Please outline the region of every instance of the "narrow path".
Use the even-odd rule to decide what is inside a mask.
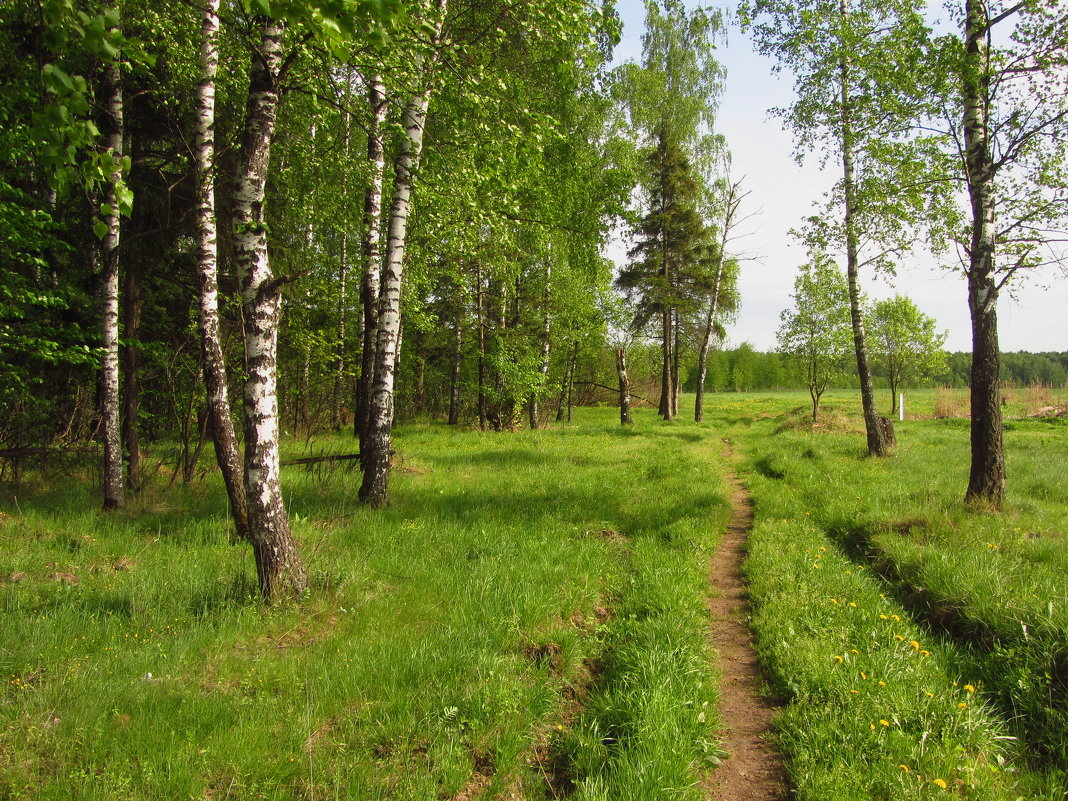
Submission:
[[[718,654],[722,676],[720,714],[723,727],[724,748],[729,755],[707,780],[708,797],[714,801],[781,801],[786,798],[785,773],[780,755],[772,749],[767,738],[772,726],[773,705],[761,695],[760,670],[747,623],[749,607],[741,571],[745,542],[753,520],[753,501],[734,472],[729,471],[727,479],[731,492],[731,517],[716,553],[711,561],[709,577],[713,592],[708,603],[712,621],[711,641]],[[729,443],[724,443],[724,454],[729,458],[731,453]]]

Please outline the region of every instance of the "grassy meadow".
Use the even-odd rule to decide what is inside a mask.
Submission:
[[[265,609],[257,599],[252,553],[228,542],[225,496],[213,477],[167,489],[165,471],[120,514],[104,515],[89,475],[37,475],[0,489],[0,798],[67,799],[700,799],[700,777],[719,761],[715,655],[707,644],[707,562],[728,516],[723,439],[729,439],[733,466],[756,499],[756,517],[746,564],[759,650],[770,692],[784,703],[776,734],[798,800],[908,799],[1054,800],[1068,789],[1068,490],[1061,467],[1068,442],[1067,418],[1023,417],[1046,400],[1021,393],[1006,406],[1010,502],[1000,516],[965,508],[968,429],[953,398],[933,391],[909,395],[895,458],[865,459],[857,401],[851,393],[830,393],[821,423],[809,424],[805,393],[711,395],[704,424],[662,422],[649,410],[638,410],[634,427],[622,429],[615,409],[578,409],[574,423],[543,431],[490,434],[427,422],[401,426],[389,507],[374,513],[356,503],[358,474],[342,463],[285,468],[282,479],[295,532],[314,580],[303,604]],[[351,452],[351,437],[287,443],[287,456]]]
[[[0,740],[0,798],[78,799],[417,799],[493,797],[657,798],[668,787],[681,798],[698,798],[693,784],[717,757],[714,668],[705,633],[706,563],[727,515],[719,441],[708,432],[645,421],[634,431],[612,423],[614,410],[584,412],[581,424],[541,432],[494,435],[416,424],[398,431],[392,505],[374,513],[355,503],[358,474],[344,467],[287,468],[283,480],[294,529],[314,579],[309,600],[299,606],[265,610],[257,600],[253,559],[247,547],[229,545],[223,494],[214,482],[145,491],[125,512],[104,516],[92,485],[58,475],[4,491],[2,514],[0,673],[4,678]],[[315,453],[353,451],[350,437],[315,441]]]

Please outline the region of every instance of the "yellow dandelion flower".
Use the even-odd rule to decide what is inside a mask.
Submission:
[[[904,637],[901,635],[894,635],[894,639],[897,641],[901,641],[902,642],[904,641]]]
[[[836,598],[830,598],[830,602],[836,604],[838,604],[838,602]]]
[[[849,602],[848,606],[855,608],[857,607],[857,604],[854,602]]]
[[[926,650],[920,650],[920,655],[925,656],[929,656],[930,652]]]
[[[974,693],[976,690],[975,686],[971,684],[966,684],[963,689],[969,693]]]
[[[877,686],[884,687],[886,686],[886,682],[884,681],[879,681]]]
[[[870,729],[874,731],[876,728],[875,724],[868,724],[870,725]]]
[[[883,614],[880,614],[879,617],[880,620],[887,620],[889,619],[887,615]]]
[[[880,719],[879,724],[885,727],[889,727],[890,723],[886,720],[884,719]]]
[[[851,649],[851,653],[857,655],[861,654],[860,653],[859,650],[855,649]]]
[[[909,767],[903,764],[899,764],[898,768],[906,773],[909,773],[910,771]]]
[[[920,650],[920,644],[917,640],[913,640],[909,643],[915,652]]]
[[[947,784],[942,778],[934,779],[932,783],[938,786],[943,789],[947,789]]]
[[[861,675],[862,679],[867,680],[868,677],[866,673],[862,671],[860,675]]]
[[[925,695],[929,698],[933,698],[935,697],[934,694],[930,692],[926,692]]]
[[[958,703],[958,709],[963,709],[967,707],[967,703],[966,702],[962,702]]]
[[[852,695],[853,694],[859,694],[859,691],[855,689],[854,689],[850,691]]]
[[[895,614],[891,616],[894,621],[898,622],[902,621],[899,615]]]
[[[813,566],[814,569],[820,569],[820,565],[818,563],[814,563]]]
[[[834,655],[833,658],[836,663],[841,663],[845,662],[843,657],[838,655]]]
[[[819,550],[825,552],[827,551],[827,547],[825,546],[821,546],[820,545]]]

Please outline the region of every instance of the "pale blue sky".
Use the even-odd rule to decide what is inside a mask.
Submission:
[[[745,34],[733,27],[720,57],[728,72],[717,124],[732,152],[734,170],[750,191],[747,211],[755,215],[746,223],[749,235],[737,242],[737,248],[755,259],[744,264],[740,283],[742,304],[738,319],[728,332],[732,344],[748,341],[761,350],[774,349],[780,311],[788,306],[796,267],[807,259],[804,249],[795,244],[787,232],[807,216],[834,178],[821,173],[813,156],[800,168],[793,159],[792,138],[768,112],[768,108],[790,104],[793,84],[788,76],[773,77],[771,61],[753,52]],[[1003,295],[999,305],[999,328],[1002,350],[1068,351],[1068,282],[1053,269],[1036,279],[1019,284],[1015,299]],[[893,280],[862,274],[864,289],[872,298],[904,293],[949,332],[948,350],[970,351],[971,343],[965,280],[959,273],[939,269],[929,257],[920,254],[902,266]],[[624,25],[623,38],[616,52],[616,61],[640,60],[644,13],[643,0],[616,0]],[[625,247],[617,244],[608,254],[617,261],[625,258]]]

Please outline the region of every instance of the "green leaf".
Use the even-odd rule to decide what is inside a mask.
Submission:
[[[96,218],[93,223],[93,231],[97,238],[102,240],[108,231],[108,226],[103,220]]]
[[[134,193],[126,184],[120,184],[117,188],[117,197],[120,211],[122,215],[129,217],[132,213],[134,198]]]

